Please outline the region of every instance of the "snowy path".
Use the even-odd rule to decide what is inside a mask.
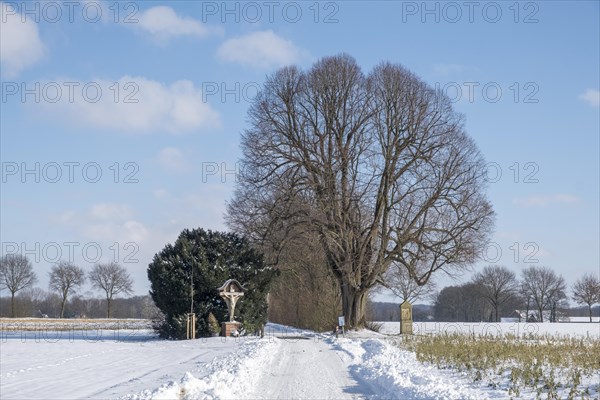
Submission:
[[[417,361],[414,353],[404,351],[385,342],[380,335],[373,335],[363,332],[348,338],[335,339],[327,335],[312,334],[302,335],[303,339],[279,338],[279,346],[274,355],[260,363],[262,367],[261,376],[254,384],[255,390],[242,397],[248,399],[357,399],[450,400],[481,400],[489,398],[500,398],[499,394],[492,391],[477,389],[466,381],[434,367],[427,367]]]
[[[374,393],[366,385],[361,385],[351,377],[348,367],[347,358],[345,361],[342,353],[338,351],[318,337],[313,338],[293,339],[282,339],[278,351],[273,357],[273,362],[262,371],[263,377],[257,382],[255,392],[248,395],[248,398],[275,399],[351,399],[372,397]]]

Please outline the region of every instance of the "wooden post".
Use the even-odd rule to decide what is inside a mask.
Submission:
[[[196,325],[196,317],[194,313],[188,313],[187,316],[186,331],[186,335],[187,339],[195,339],[196,337],[195,327]]]

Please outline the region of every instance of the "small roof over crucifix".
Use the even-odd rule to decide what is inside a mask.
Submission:
[[[228,279],[222,286],[218,288],[219,293],[239,293],[239,295],[243,295],[243,294],[246,290],[237,280],[233,279]]]

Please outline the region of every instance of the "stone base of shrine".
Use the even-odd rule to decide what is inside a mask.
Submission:
[[[221,336],[226,337],[235,336],[239,335],[240,330],[242,324],[239,322],[223,322],[221,325]]]

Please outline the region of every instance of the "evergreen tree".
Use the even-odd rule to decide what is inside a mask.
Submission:
[[[252,332],[267,322],[267,305],[266,296],[277,271],[264,262],[263,255],[251,247],[247,240],[232,233],[226,233],[200,229],[191,230],[185,229],[173,245],[169,244],[155,256],[148,268],[148,277],[151,283],[151,295],[156,305],[166,317],[159,329],[160,336],[175,339],[185,338],[186,326],[186,313],[190,312],[192,306],[191,293],[193,285],[193,310],[197,316],[197,336],[210,335],[211,330],[208,321],[209,314],[213,313],[219,322],[229,320],[226,304],[216,290],[228,279],[237,279],[247,290],[236,307],[235,319],[243,324],[242,329],[246,332]]]

